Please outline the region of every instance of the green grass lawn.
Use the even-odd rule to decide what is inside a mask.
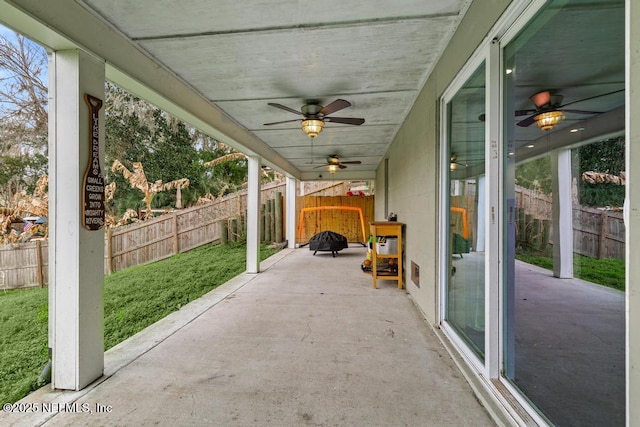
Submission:
[[[610,259],[597,259],[575,254],[574,255],[574,276],[580,279],[623,291],[625,290],[625,264],[624,260]],[[523,253],[515,255],[517,259],[549,270],[553,270],[553,262],[551,258],[539,255]]]
[[[205,245],[204,246],[159,262],[127,269],[105,277],[104,286],[105,350],[110,348],[239,274],[245,270],[246,248],[245,244]],[[47,289],[34,288],[0,293],[0,403],[15,402],[42,385],[37,383],[37,379],[49,358],[47,340],[48,316],[48,304]],[[260,253],[261,259],[265,259],[278,251],[262,246]]]

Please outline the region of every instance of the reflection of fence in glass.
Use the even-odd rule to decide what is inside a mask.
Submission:
[[[622,212],[613,211],[578,205],[573,205],[574,252],[583,255],[599,259],[606,258],[625,259],[625,230]],[[553,243],[553,234],[551,216],[552,201],[549,195],[519,187],[515,187],[517,215],[516,219],[517,241],[518,245],[543,252],[550,251],[550,247]]]

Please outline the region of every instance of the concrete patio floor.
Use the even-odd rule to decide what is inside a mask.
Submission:
[[[284,250],[262,263],[261,274],[239,276],[107,352],[105,358],[105,376],[81,392],[57,392],[46,387],[21,400],[40,409],[37,413],[0,414],[0,424],[61,426],[72,425],[165,425],[284,426],[305,425],[328,426],[482,426],[496,425],[476,398],[467,382],[408,294],[398,290],[395,282],[383,281],[373,290],[371,277],[359,270],[366,251],[361,247],[349,247],[333,258],[329,252],[314,255],[307,249]]]

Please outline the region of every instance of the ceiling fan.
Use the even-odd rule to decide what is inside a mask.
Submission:
[[[570,105],[624,91],[623,89],[601,94],[562,104],[563,96],[550,90],[541,91],[533,95],[529,98],[535,105],[537,109],[519,110],[514,111],[516,116],[530,115],[516,124],[521,127],[527,127],[534,123],[536,123],[540,129],[547,131],[552,129],[557,123],[564,119],[564,113],[589,114],[600,114],[603,112],[597,111],[593,111],[570,109],[564,108]]]
[[[347,168],[346,164],[361,164],[361,161],[345,161],[341,162],[338,156],[334,154],[327,157],[327,163],[323,164],[314,168],[326,167],[328,171],[332,174],[336,173],[339,169],[343,169]]]
[[[301,112],[278,103],[268,103],[268,105],[303,116],[303,119],[296,119],[267,123],[263,124],[267,126],[297,121],[301,120],[302,129],[309,137],[314,138],[321,132],[324,126],[325,122],[340,123],[352,125],[361,125],[366,121],[362,118],[336,117],[327,117],[331,114],[351,106],[351,103],[342,99],[338,99],[325,106],[320,105],[318,101],[310,101],[301,107]]]
[[[451,154],[450,159],[450,169],[451,171],[455,171],[458,167],[459,166],[467,168],[465,167],[469,166],[465,163],[458,162],[457,155],[455,154]]]

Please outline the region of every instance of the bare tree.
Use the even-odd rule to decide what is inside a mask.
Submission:
[[[113,172],[119,171],[125,179],[129,180],[130,186],[138,189],[143,192],[144,196],[143,200],[146,207],[144,220],[150,219],[152,214],[151,207],[151,203],[154,196],[159,192],[174,189],[178,190],[177,203],[181,203],[180,191],[189,186],[189,181],[186,177],[166,183],[162,183],[162,181],[158,180],[152,183],[148,182],[141,162],[133,162],[133,173],[128,169],[119,161],[115,160],[111,168]]]
[[[48,63],[46,51],[40,46],[30,41],[16,32],[14,41],[0,34],[0,118],[2,118],[3,140],[14,145],[10,148],[14,149],[21,144],[30,144],[32,149],[42,150],[46,149],[48,116],[47,107],[47,96],[48,92],[46,80]]]
[[[46,80],[48,63],[46,51],[41,47],[18,34],[13,35],[0,35],[0,204],[5,204],[12,200],[14,195],[26,189],[32,191],[39,176],[46,174],[47,156],[47,129],[48,125],[47,98],[48,93]]]

